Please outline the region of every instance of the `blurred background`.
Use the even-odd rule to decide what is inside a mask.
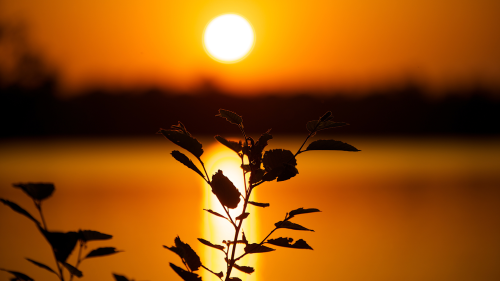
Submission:
[[[16,202],[35,214],[29,200],[10,184],[18,182],[55,182],[57,191],[44,205],[49,227],[59,231],[94,229],[116,236],[104,246],[115,246],[126,252],[82,264],[83,280],[112,280],[111,271],[139,280],[180,280],[167,264],[181,262],[161,245],[172,245],[176,234],[201,253],[206,249],[194,239],[204,235],[204,225],[214,218],[202,213],[206,202],[203,183],[168,154],[176,148],[155,132],[181,121],[204,145],[207,157],[215,157],[220,149],[212,136],[239,137],[237,128],[215,115],[220,107],[243,115],[246,132],[256,138],[272,127],[270,148],[297,150],[306,135],[305,124],[331,109],[335,120],[352,124],[316,136],[346,141],[362,151],[357,153],[337,152],[300,154],[297,177],[287,182],[268,184],[255,192],[259,201],[272,203],[270,208],[256,211],[257,227],[253,239],[262,239],[271,226],[288,211],[301,207],[317,207],[324,212],[299,219],[316,233],[286,232],[277,235],[304,239],[316,250],[303,252],[284,249],[258,256],[254,275],[238,275],[244,280],[266,280],[279,277],[285,280],[498,280],[500,276],[500,172],[500,125],[500,16],[500,1],[363,1],[236,1],[120,1],[0,0],[0,197]],[[24,272],[37,280],[52,280],[52,274],[25,261],[25,256],[54,266],[49,249],[32,224],[5,206],[0,206],[0,268]],[[202,32],[210,20],[223,13],[239,13],[252,24],[256,37],[254,49],[242,62],[221,65],[203,51]],[[8,279],[8,274],[0,271],[0,278]]]

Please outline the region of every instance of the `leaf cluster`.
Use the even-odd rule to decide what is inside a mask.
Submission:
[[[106,256],[120,252],[113,247],[101,247],[92,250],[82,257],[82,249],[87,247],[87,243],[91,241],[108,240],[112,238],[112,235],[107,234],[92,230],[84,230],[64,232],[57,232],[48,230],[42,211],[42,202],[50,197],[55,190],[54,184],[50,183],[18,183],[12,185],[16,188],[20,188],[32,199],[39,214],[41,221],[37,219],[21,206],[11,201],[0,198],[1,202],[9,207],[14,211],[26,217],[35,223],[36,227],[49,244],[55,258],[57,268],[56,270],[41,262],[26,257],[27,261],[56,275],[60,280],[64,280],[63,268],[69,272],[70,280],[75,276],[81,278],[83,275],[82,271],[78,269],[79,264],[84,260],[89,258]],[[75,249],[77,244],[79,245],[77,263],[74,265],[67,263],[68,258]],[[4,270],[14,275],[19,280],[34,280],[21,273],[12,271]]]
[[[317,140],[312,142],[303,150],[304,144],[319,131],[348,125],[342,122],[333,122],[332,112],[327,112],[317,120],[307,122],[306,127],[309,133],[305,140],[296,153],[285,149],[273,149],[265,151],[269,141],[273,139],[269,129],[256,140],[246,135],[242,117],[234,112],[228,110],[220,109],[216,116],[222,117],[239,128],[243,136],[243,140],[235,141],[227,139],[219,135],[214,136],[217,141],[237,154],[240,158],[245,190],[240,192],[222,170],[218,170],[211,178],[206,171],[204,163],[201,158],[203,151],[202,145],[190,134],[181,122],[167,130],[161,128],[159,132],[175,144],[188,151],[198,160],[200,167],[180,151],[174,150],[171,155],[178,161],[195,172],[205,180],[211,188],[213,193],[218,199],[225,213],[221,214],[210,209],[203,209],[213,215],[227,220],[234,228],[234,240],[222,241],[223,246],[198,237],[200,243],[224,253],[227,266],[225,281],[241,279],[230,276],[233,268],[248,274],[254,273],[255,269],[249,266],[240,265],[235,263],[248,254],[271,252],[276,250],[263,244],[295,249],[313,249],[303,238],[296,241],[292,238],[284,237],[268,239],[277,229],[288,229],[302,231],[314,231],[303,226],[289,221],[297,215],[319,212],[316,208],[301,208],[293,210],[286,214],[285,219],[276,223],[274,229],[263,239],[259,242],[249,242],[246,238],[242,228],[242,223],[251,213],[246,211],[248,205],[264,208],[269,207],[269,203],[254,202],[250,200],[253,189],[263,183],[275,180],[279,182],[288,180],[298,175],[297,162],[297,155],[307,151],[327,150],[338,151],[360,151],[353,146],[338,140]],[[202,280],[196,272],[201,266],[223,280],[224,272],[217,273],[203,266],[198,256],[189,245],[183,242],[177,236],[174,247],[163,246],[176,253],[184,264],[185,269],[170,263],[172,269],[184,280]],[[235,249],[240,244],[244,244],[244,253],[238,257],[235,256]],[[243,201],[243,208],[239,215],[232,215],[230,211],[238,207]]]

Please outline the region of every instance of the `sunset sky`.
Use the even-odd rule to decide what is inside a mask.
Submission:
[[[411,79],[433,88],[441,88],[478,83],[500,87],[500,2],[491,0],[467,1],[463,0],[355,1],[202,1],[165,1],[151,0],[142,2],[121,0],[90,1],[78,0],[71,1],[53,0],[34,1],[24,0],[9,1],[1,0],[0,5],[0,19],[25,22],[31,43],[59,70],[64,86],[73,89],[96,84],[122,87],[153,84],[185,91],[195,89],[208,80],[227,91],[248,93],[290,91],[328,91],[338,89],[362,89],[386,85]],[[203,30],[211,19],[225,13],[236,13],[246,18],[254,28],[256,41],[252,52],[243,61],[233,64],[220,64],[205,53],[202,43]]]

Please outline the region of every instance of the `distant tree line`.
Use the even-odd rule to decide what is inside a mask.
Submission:
[[[441,99],[430,99],[422,86],[409,82],[403,87],[368,92],[361,96],[353,93],[333,93],[327,96],[315,93],[271,94],[248,97],[221,93],[209,83],[194,93],[181,93],[153,88],[140,90],[132,89],[118,92],[99,89],[89,90],[70,98],[58,98],[65,93],[59,93],[59,75],[26,40],[23,26],[0,22],[0,138],[78,136],[150,135],[156,133],[157,129],[181,120],[200,134],[212,134],[208,121],[196,120],[200,116],[208,116],[220,108],[230,108],[244,117],[257,110],[260,114],[245,123],[247,132],[259,134],[267,130],[269,125],[277,130],[273,134],[295,134],[298,130],[295,125],[305,118],[317,118],[317,112],[332,110],[335,119],[341,120],[357,125],[341,128],[336,132],[341,134],[414,135],[424,134],[439,135],[456,134],[479,135],[496,135],[500,133],[500,127],[497,122],[500,118],[500,93],[479,86],[459,92],[442,93]],[[230,126],[221,129],[221,133],[232,132]]]

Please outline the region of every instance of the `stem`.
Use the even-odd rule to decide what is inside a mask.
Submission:
[[[206,267],[202,264],[201,267],[205,269],[215,275],[218,276],[217,273],[214,272]],[[222,280],[222,278],[220,277],[218,278]]]
[[[233,247],[232,249],[231,258],[228,264],[228,266],[225,280],[227,281],[229,280],[232,269],[236,260],[235,259],[236,246],[237,244],[236,242],[238,238],[241,227],[243,222],[243,218],[241,221],[240,219],[238,226],[236,227]],[[243,209],[241,214],[244,214],[246,210],[252,189],[251,188],[248,192],[247,198],[245,199]]]
[[[206,176],[205,182],[206,181],[209,185],[210,183],[210,178],[208,174],[204,164],[202,160],[198,157],[197,158],[201,164]]]
[[[288,220],[288,213],[285,217],[284,221],[283,221],[270,232],[258,245],[258,247],[259,247],[264,244],[264,243],[271,234],[278,229],[279,229],[279,228],[283,222]],[[246,255],[248,254],[246,253],[243,254],[234,260],[236,261],[242,258]]]
[[[55,251],[52,245],[45,235],[44,236],[49,243],[49,244],[51,247],[54,258],[55,259],[57,268],[59,273],[58,276],[61,281],[64,281],[63,269],[62,269],[60,264],[56,256]],[[40,215],[42,222],[42,229],[48,232],[47,227],[47,225],[44,218],[41,206],[41,201],[40,201],[33,199],[35,205]]]
[[[294,156],[294,158],[303,151],[301,151],[301,150],[307,141],[312,135],[316,133],[316,130],[321,123],[323,121],[319,121],[314,128],[309,134],[306,138],[297,152]]]
[[[79,245],[78,257],[77,262],[75,266],[76,269],[78,269],[78,267],[82,260],[81,258],[81,254],[84,242],[82,241],[78,241],[80,242]],[[70,273],[70,277],[69,281],[72,281],[74,276],[74,275]]]

